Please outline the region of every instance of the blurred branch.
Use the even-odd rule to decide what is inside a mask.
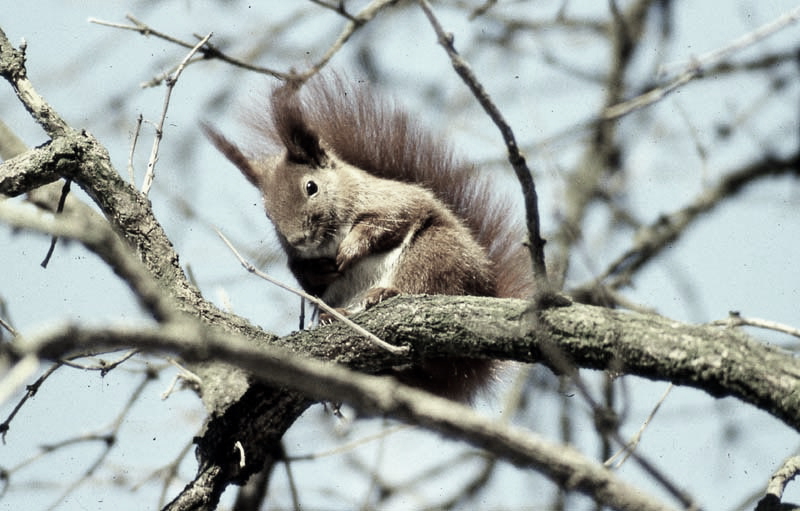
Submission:
[[[600,119],[585,124],[591,131],[587,145],[580,160],[565,178],[566,194],[561,206],[562,218],[558,229],[551,237],[551,274],[558,289],[562,287],[568,271],[573,245],[583,237],[582,225],[589,207],[597,197],[605,177],[617,171],[620,151],[617,135],[617,124],[614,120]],[[610,48],[609,69],[601,86],[605,92],[603,102],[604,108],[616,104],[624,97],[626,90],[626,73],[641,44],[648,13],[655,3],[651,0],[637,0],[624,11],[620,11],[614,2],[610,2],[612,20],[608,29]]]
[[[53,444],[42,446],[42,452],[49,453],[77,442],[98,441],[105,443],[105,448],[100,452],[95,460],[78,479],[74,481],[56,498],[48,509],[56,509],[64,500],[81,486],[89,482],[91,477],[103,464],[117,443],[121,425],[141,396],[144,389],[153,379],[155,375],[147,371],[137,387],[133,391],[110,426],[106,428],[104,433],[86,434]]]
[[[667,83],[629,100],[606,108],[600,116],[604,119],[614,119],[650,105],[659,101],[675,90],[701,75],[712,65],[754,44],[796,22],[800,19],[800,7],[796,7],[753,31],[736,38],[727,45],[691,59],[686,63],[681,65],[685,68]]]
[[[357,23],[358,19],[346,11],[344,0],[340,0],[334,5],[333,3],[329,3],[323,0],[310,0],[311,2],[320,6],[331,10],[339,14],[349,20]]]
[[[666,249],[695,221],[703,214],[740,192],[745,186],[766,177],[790,173],[800,176],[800,152],[785,158],[775,158],[770,156],[727,174],[716,185],[707,188],[690,203],[673,213],[661,216],[653,223],[640,229],[636,234],[633,246],[618,257],[595,280],[570,291],[577,296],[591,296],[591,288],[600,285],[613,290],[629,284],[638,270]]]
[[[16,135],[17,134],[0,119],[0,159],[4,160],[8,160],[24,152],[28,149],[27,145]]]
[[[57,215],[53,215],[40,211],[36,211],[11,201],[0,201],[0,220],[11,226],[36,230],[51,235],[78,240],[105,262],[130,286],[144,308],[160,321],[174,318],[177,312],[177,308],[170,295],[166,294],[138,258],[131,252],[130,247],[121,240],[111,229],[107,223],[96,215],[79,216],[63,212]]]

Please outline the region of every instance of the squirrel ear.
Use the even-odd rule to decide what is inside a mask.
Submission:
[[[318,135],[303,122],[291,126],[287,136],[283,140],[287,150],[287,157],[289,161],[300,164],[306,164],[315,167],[321,167],[325,165],[327,161],[327,155],[325,151],[322,147]]]
[[[204,133],[207,137],[221,153],[227,157],[233,164],[237,166],[247,179],[254,185],[260,188],[260,174],[253,166],[250,161],[235,144],[231,142],[207,123],[201,121],[201,127]]]
[[[294,163],[310,165],[314,167],[323,167],[327,162],[328,156],[322,147],[319,136],[309,125],[304,116],[297,86],[290,83],[275,90],[272,97],[273,117],[277,133],[287,151],[287,159]]]

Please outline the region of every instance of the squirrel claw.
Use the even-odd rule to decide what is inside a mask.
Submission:
[[[332,323],[337,319],[334,315],[327,312],[321,312],[319,315],[319,325],[322,326],[327,325]],[[334,308],[338,313],[344,316],[350,315],[346,309],[340,308]]]
[[[376,288],[372,288],[365,293],[363,302],[365,310],[370,308],[384,300],[400,294],[400,290],[394,287],[380,287]]]

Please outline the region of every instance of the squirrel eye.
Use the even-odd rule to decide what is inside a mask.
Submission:
[[[306,187],[305,185],[307,195],[310,196],[314,195],[318,191],[318,187],[314,181],[309,180],[306,184]]]

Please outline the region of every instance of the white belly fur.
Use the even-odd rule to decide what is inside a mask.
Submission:
[[[363,309],[363,296],[366,291],[376,287],[388,287],[392,285],[396,269],[407,240],[387,252],[368,256],[360,260],[327,288],[322,298],[330,306],[344,308],[351,312],[356,312]]]

